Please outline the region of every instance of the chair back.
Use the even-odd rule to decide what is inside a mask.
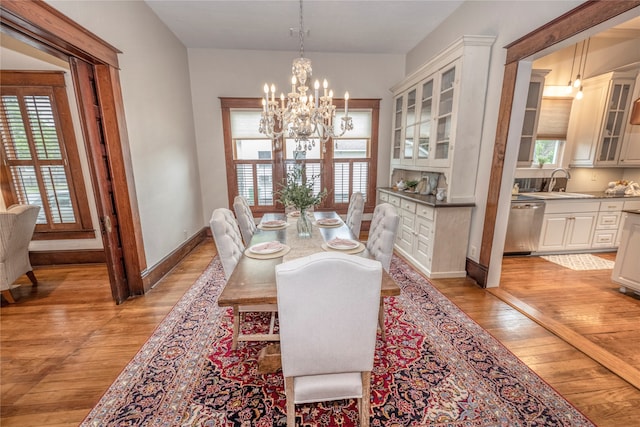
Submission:
[[[356,256],[331,252],[324,252],[276,265],[276,275],[282,368],[284,377],[372,371],[375,347],[378,311],[380,300],[382,269],[380,262]]]
[[[4,290],[10,285],[19,277],[32,269],[29,259],[28,247],[33,235],[40,207],[35,205],[11,205],[6,212],[0,212],[0,283]]]
[[[220,258],[222,263],[226,279],[228,279],[235,268],[245,249],[237,222],[233,214],[229,209],[222,208],[215,209],[210,220],[210,226],[218,252]]]
[[[361,192],[355,192],[351,196],[345,222],[352,232],[357,239],[359,239],[360,232],[361,228],[362,217],[364,212],[364,198]]]
[[[399,216],[394,206],[388,203],[383,203],[375,207],[370,227],[366,248],[370,256],[381,262],[384,269],[388,272],[390,265],[396,236],[399,224]]]
[[[245,246],[249,245],[257,227],[256,226],[250,207],[246,199],[241,196],[235,196],[233,206]]]

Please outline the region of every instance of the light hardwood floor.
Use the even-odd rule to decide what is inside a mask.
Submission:
[[[117,306],[112,303],[105,266],[37,268],[36,272],[41,284],[33,291],[25,278],[19,281],[24,284],[15,294],[19,303],[12,305],[2,304],[0,311],[1,376],[0,393],[1,403],[0,426],[76,426],[82,420],[172,307],[206,267],[215,253],[215,248],[210,238],[195,249],[160,283],[144,297],[134,299]],[[466,279],[448,279],[433,281],[439,289],[477,322],[485,328],[599,426],[631,426],[640,418],[640,391],[491,294]]]

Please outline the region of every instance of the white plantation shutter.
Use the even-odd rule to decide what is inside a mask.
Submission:
[[[46,83],[42,83],[43,73],[37,73],[34,78],[38,83],[24,83],[29,80],[29,73],[12,72],[20,75],[19,84],[11,83],[11,72],[3,71],[2,92],[0,106],[0,131],[2,144],[3,164],[11,180],[10,188],[13,199],[6,203],[34,204],[41,207],[37,220],[36,232],[75,232],[81,234],[69,235],[50,235],[49,238],[84,238],[95,237],[93,230],[80,222],[76,195],[72,184],[72,174],[66,154],[64,133],[58,111],[59,106],[56,96],[64,96],[63,108],[67,106],[66,95],[60,95],[64,80],[61,73],[52,73]],[[84,220],[86,225],[91,226],[90,217]],[[87,211],[85,194],[82,207]]]

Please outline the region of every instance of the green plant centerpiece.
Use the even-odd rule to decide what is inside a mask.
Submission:
[[[314,185],[319,175],[313,175],[307,178],[305,166],[296,166],[292,171],[288,173],[285,181],[277,192],[278,199],[285,207],[292,206],[299,210],[300,214],[297,223],[297,229],[299,237],[306,238],[310,238],[311,234],[312,226],[307,214],[308,209],[321,203],[328,193],[326,189],[314,195]]]

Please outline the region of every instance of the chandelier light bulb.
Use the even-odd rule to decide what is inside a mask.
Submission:
[[[576,99],[579,100],[581,100],[583,97],[583,87],[581,86],[579,91],[576,95]]]

